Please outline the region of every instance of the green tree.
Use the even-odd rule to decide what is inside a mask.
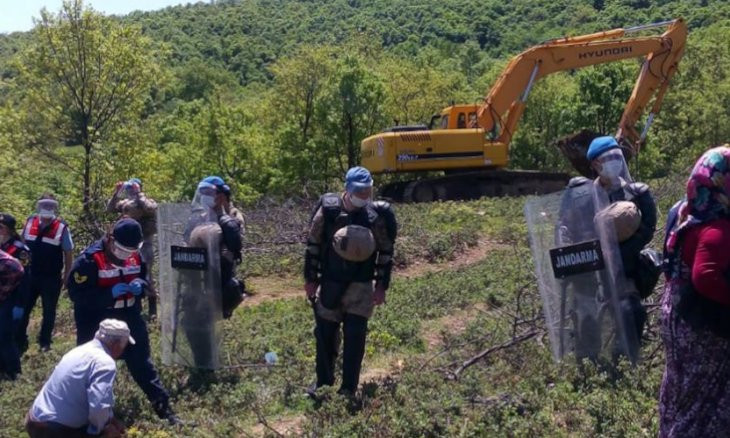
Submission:
[[[387,122],[383,112],[384,104],[384,88],[381,80],[372,72],[367,69],[357,54],[347,56],[341,60],[335,81],[336,86],[332,88],[331,93],[320,109],[327,113],[323,117],[328,128],[321,141],[332,144],[331,149],[335,151],[338,161],[340,174],[359,163],[360,159],[360,142],[366,137],[378,131]],[[346,158],[346,162],[341,161]]]
[[[270,68],[275,78],[272,90],[271,112],[268,116],[272,123],[272,128],[277,131],[279,155],[279,166],[288,177],[288,182],[300,187],[308,183],[312,176],[327,169],[328,153],[319,149],[315,141],[319,127],[317,111],[328,94],[335,69],[335,60],[336,50],[332,47],[314,47],[304,46],[294,55],[283,59]]]
[[[93,181],[96,149],[110,141],[115,130],[127,122],[135,122],[150,88],[159,75],[158,54],[149,38],[143,36],[139,29],[106,17],[83,4],[82,0],[64,1],[59,13],[53,14],[44,9],[33,31],[33,37],[28,48],[20,55],[17,63],[19,71],[18,83],[24,89],[23,106],[30,110],[27,123],[30,130],[44,134],[34,137],[36,146],[51,152],[60,145],[80,145],[83,150],[82,178],[83,182],[82,197],[84,217],[90,219]]]

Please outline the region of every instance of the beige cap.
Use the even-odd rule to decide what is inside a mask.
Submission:
[[[126,337],[129,339],[129,343],[133,345],[136,343],[134,339],[130,334],[130,331],[127,324],[123,321],[112,319],[105,319],[100,324],[97,333],[99,339],[102,339],[106,337],[122,338]]]

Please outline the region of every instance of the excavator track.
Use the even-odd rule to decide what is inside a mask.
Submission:
[[[567,184],[571,176],[564,173],[555,173],[531,171],[486,170],[488,171],[467,171],[449,174],[442,177],[395,182],[384,186],[380,191],[380,196],[395,202],[427,202],[451,200],[470,200],[485,197],[519,196],[534,194],[544,194],[562,190]]]

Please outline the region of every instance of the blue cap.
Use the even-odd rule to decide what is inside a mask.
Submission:
[[[619,148],[619,146],[616,140],[613,136],[602,136],[596,138],[591,142],[587,152],[587,159],[592,161],[593,160],[605,152],[612,149]]]
[[[373,180],[371,174],[365,167],[357,166],[352,168],[347,171],[345,179],[346,189],[349,192],[357,191],[359,189],[367,188],[373,186]]]
[[[218,191],[223,193],[230,194],[230,188],[221,177],[217,176],[208,176],[200,182],[205,183],[215,186]]]
[[[142,184],[142,183],[141,179],[134,177],[130,179],[129,182],[133,183],[138,184],[141,190]]]
[[[129,218],[122,218],[116,222],[113,228],[113,233],[114,240],[123,246],[130,248],[138,248],[142,242],[143,238],[142,230],[140,225],[136,220]]]

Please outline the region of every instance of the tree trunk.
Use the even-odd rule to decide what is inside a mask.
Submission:
[[[355,149],[356,145],[354,145],[354,132],[353,119],[351,114],[347,114],[348,130],[348,144],[347,148],[348,160],[348,169],[353,167],[357,165],[356,159],[356,155],[357,151]]]
[[[91,220],[90,191],[91,156],[91,144],[87,138],[84,142],[85,160],[84,158],[83,187],[83,216],[86,221]]]

